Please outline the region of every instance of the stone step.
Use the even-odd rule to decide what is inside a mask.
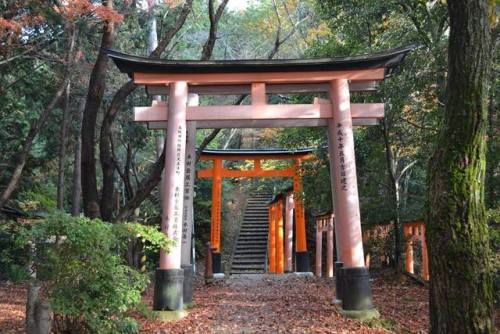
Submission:
[[[260,232],[258,231],[267,232],[268,230],[268,225],[266,224],[262,224],[262,226],[257,225],[253,226],[248,226],[246,225],[241,227],[240,232],[247,231],[253,231]]]
[[[267,247],[267,244],[266,244],[260,243],[262,244],[249,244],[241,245],[239,243],[236,247],[237,250],[245,250],[264,249],[264,251]]]
[[[240,235],[246,235],[250,234],[261,235],[267,235],[269,234],[269,230],[267,229],[248,229],[246,230],[242,230],[240,231]]]
[[[240,245],[239,241],[240,242],[245,242],[242,244],[250,244],[259,243],[261,244],[267,242],[267,238],[247,238],[241,239],[241,237],[238,241],[237,245]]]
[[[250,270],[248,269],[260,270],[258,269],[263,270],[264,268],[264,264],[246,265],[247,264],[243,265],[233,265],[231,269],[234,270]]]
[[[262,249],[254,249],[250,250],[246,249],[237,249],[235,252],[235,256],[244,255],[253,255],[251,256],[265,255],[265,254],[267,250],[264,248]]]
[[[261,238],[263,239],[251,240],[239,240],[237,243],[237,245],[244,245],[257,243],[262,244],[267,244],[267,238]]]
[[[232,263],[232,266],[237,265],[254,264],[258,264],[262,265],[264,261],[265,260],[261,258],[257,258],[249,259],[250,258],[245,259],[235,258]]]
[[[264,230],[247,230],[243,231],[240,231],[239,237],[251,236],[266,236],[268,235],[268,231]]]
[[[241,244],[237,244],[236,249],[266,249],[267,247],[267,242],[261,242],[257,243],[251,243]]]
[[[236,260],[237,259],[259,259],[263,261],[267,258],[266,257],[265,254],[239,254],[233,258]]]

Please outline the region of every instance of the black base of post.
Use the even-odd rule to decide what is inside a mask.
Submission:
[[[212,254],[212,263],[213,273],[215,274],[220,273],[224,273],[222,265],[222,258],[221,253],[217,253],[215,252],[213,253]]]
[[[341,289],[342,305],[342,309],[346,311],[360,311],[373,309],[370,279],[368,269],[364,267],[353,267],[347,268],[345,267],[340,269],[342,286]]]
[[[296,272],[310,272],[309,257],[309,255],[307,251],[305,252],[296,252]]]
[[[186,304],[191,304],[193,299],[193,276],[194,274],[193,269],[193,265],[183,265],[180,267],[184,270],[183,287],[183,303]]]
[[[343,292],[343,281],[342,274],[343,262],[338,261],[336,262],[335,263],[335,280],[336,298],[337,302],[342,300]]]
[[[177,311],[183,309],[183,287],[184,269],[157,269],[155,273],[155,287],[153,305],[153,310],[158,311]]]

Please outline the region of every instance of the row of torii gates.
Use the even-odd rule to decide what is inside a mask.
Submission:
[[[384,103],[351,103],[350,96],[352,92],[376,91],[377,83],[389,76],[415,45],[370,55],[338,58],[295,60],[235,60],[205,61],[159,60],[133,56],[107,50],[108,55],[122,72],[127,73],[137,85],[144,85],[149,95],[168,95],[168,102],[154,101],[150,107],[135,107],[135,121],[147,123],[149,129],[166,129],[165,158],[162,198],[162,231],[176,243],[168,252],[161,250],[159,265],[155,277],[154,310],[180,311],[183,307],[183,290],[190,290],[189,281],[184,279],[185,268],[191,267],[191,230],[193,222],[193,189],[195,174],[195,141],[197,128],[242,128],[327,127],[333,200],[332,206],[335,212],[336,250],[338,263],[342,265],[343,289],[348,292],[337,296],[345,312],[373,312],[369,275],[364,260],[354,148],[353,125],[375,125],[384,115]],[[197,95],[235,95],[250,94],[251,105],[199,105]],[[267,104],[267,94],[298,94],[328,94],[328,99],[315,98],[313,104]],[[200,171],[199,175],[214,176],[214,193],[220,192],[218,173],[227,173],[217,162],[211,171]],[[216,246],[219,239],[220,228],[215,226],[211,238]],[[213,217],[220,217],[220,204],[214,201],[212,211]],[[305,220],[295,225],[305,225]],[[295,211],[303,212],[303,208]]]

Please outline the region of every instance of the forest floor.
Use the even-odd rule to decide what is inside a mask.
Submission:
[[[238,275],[224,281],[219,281],[207,286],[198,280],[194,293],[194,307],[190,309],[187,317],[174,323],[165,323],[139,316],[141,323],[141,333],[205,333],[244,334],[259,333],[428,333],[428,289],[405,276],[395,277],[384,272],[374,276],[373,288],[374,302],[381,315],[381,319],[368,324],[343,317],[332,303],[334,295],[334,282],[330,279],[289,275]],[[152,288],[144,298],[151,305]]]
[[[428,290],[405,276],[395,277],[384,272],[373,274],[374,279],[373,286],[374,302],[381,315],[381,319],[371,324],[348,319],[341,315],[332,303],[334,288],[332,280],[312,277],[256,275],[252,277],[236,277],[206,285],[198,278],[195,285],[194,298],[194,305],[184,319],[171,323],[164,323],[136,313],[133,315],[141,322],[141,333],[201,333],[205,334],[212,333],[384,333],[392,332],[401,333],[428,333]],[[22,284],[0,284],[0,333],[24,333],[26,287]],[[152,287],[144,297],[145,304],[151,305]]]

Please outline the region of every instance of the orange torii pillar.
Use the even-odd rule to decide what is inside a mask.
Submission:
[[[181,247],[184,191],[185,161],[186,133],[186,116],[188,93],[187,82],[180,81],[169,84],[170,94],[168,105],[168,117],[167,134],[165,150],[165,172],[163,180],[161,229],[169,239],[175,242],[168,251],[160,250],[159,268],[155,271],[155,285],[153,309],[158,310],[179,311],[183,309],[183,285],[184,271],[181,267]]]
[[[274,204],[270,204],[269,209],[268,216],[269,221],[268,244],[268,260],[269,264],[268,273],[276,273],[276,231],[275,216],[276,208]]]
[[[283,208],[281,196],[279,194],[269,206],[269,230],[268,247],[269,273],[275,273],[280,274],[284,273],[284,258],[283,235],[283,217],[282,210]]]
[[[213,160],[212,195],[211,221],[210,240],[213,252],[212,256],[213,274],[223,274],[221,250],[221,223],[222,181],[222,177],[221,173],[222,169],[222,160],[217,158]]]
[[[335,210],[335,227],[339,252],[343,266],[337,273],[337,281],[341,283],[341,289],[337,290],[337,300],[341,301],[343,312],[361,312],[370,318],[378,313],[373,309],[371,287],[368,269],[365,267],[364,258],[356,170],[352,117],[348,79],[335,79],[330,82],[329,92],[333,113],[328,125],[329,145],[329,153],[334,173],[331,177],[332,185],[332,197],[334,201],[332,206]]]
[[[294,202],[293,191],[286,192],[285,203],[285,244],[284,248],[285,264],[285,272],[293,272],[293,266],[292,262],[293,256],[293,230],[294,208]]]
[[[424,280],[429,280],[428,254],[427,249],[425,235],[425,224],[422,222],[412,222],[403,224],[403,232],[406,240],[405,249],[406,257],[405,268],[408,273],[414,274],[414,262],[413,241],[415,240],[420,241],[421,245],[422,259],[422,271],[421,275]]]
[[[275,215],[275,223],[276,229],[275,233],[276,253],[276,273],[280,274],[284,273],[284,251],[283,238],[284,234],[283,227],[284,227],[283,222],[283,208],[282,199],[280,195],[275,205],[276,206]]]
[[[334,253],[333,247],[334,241],[333,214],[328,214],[316,218],[316,260],[315,258],[316,266],[315,275],[320,278],[322,274],[322,236],[323,232],[327,231],[327,277],[333,277],[334,269],[333,261]]]
[[[303,191],[301,179],[301,159],[295,159],[295,172],[293,178],[294,203],[296,242],[296,272],[310,272],[309,257],[307,249],[306,230],[305,214],[303,202]]]

